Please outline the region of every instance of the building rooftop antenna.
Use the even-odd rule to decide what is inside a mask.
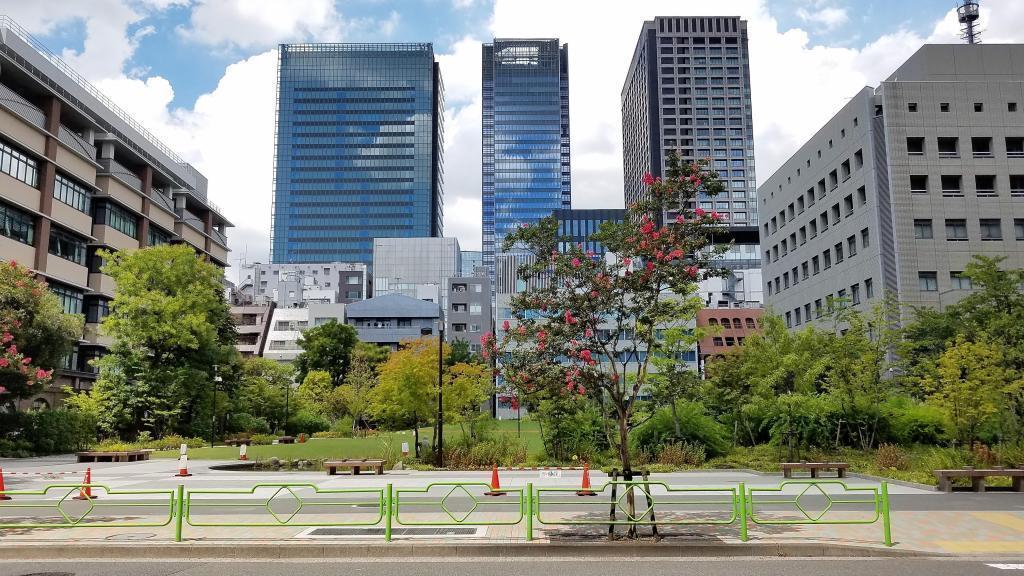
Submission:
[[[976,28],[976,23],[979,18],[979,2],[971,0],[964,0],[957,8],[957,14],[958,20],[961,25],[961,39],[966,40],[968,44],[975,44],[980,43],[981,30]]]

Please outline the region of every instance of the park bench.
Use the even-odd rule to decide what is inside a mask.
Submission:
[[[335,461],[325,461],[323,464],[329,475],[337,475],[337,469],[346,467],[351,469],[351,475],[358,475],[363,468],[371,468],[375,469],[377,475],[383,475],[385,461],[380,459],[346,459]]]
[[[1011,477],[1011,490],[1015,492],[1024,492],[1024,466],[1016,468],[995,467],[987,469],[976,469],[972,467],[966,467],[962,469],[934,470],[934,473],[938,481],[938,490],[951,493],[953,489],[952,482],[953,478],[969,478],[971,482],[971,487],[974,492],[984,493],[986,489],[985,481],[986,477]]]
[[[89,451],[76,453],[78,463],[97,462],[132,462],[149,460],[151,451],[145,450],[137,450],[133,451]]]
[[[845,478],[849,465],[841,462],[786,462],[781,464],[782,471],[785,478],[793,478],[793,470],[809,470],[811,478],[819,478],[819,471],[830,470],[836,470],[838,478]]]
[[[292,436],[283,436],[278,439],[278,444],[294,444],[296,439]]]
[[[243,445],[250,446],[252,445],[252,439],[248,438],[238,438],[234,439],[228,439],[224,441],[227,446],[239,446]]]

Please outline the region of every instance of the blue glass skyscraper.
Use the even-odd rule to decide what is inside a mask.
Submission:
[[[568,48],[556,39],[495,39],[492,44],[483,44],[482,61],[482,195],[483,213],[482,232],[483,262],[494,281],[495,256],[507,232],[524,223],[533,223],[552,214],[553,210],[570,208],[571,191],[570,170],[568,69]]]
[[[273,263],[345,261],[372,264],[374,237],[422,237],[443,236],[443,86],[431,43],[411,44],[292,44],[280,45],[271,258]]]

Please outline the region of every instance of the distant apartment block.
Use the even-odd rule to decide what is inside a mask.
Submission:
[[[695,326],[709,333],[698,343],[698,353],[702,370],[708,359],[722,355],[734,347],[742,345],[746,337],[760,332],[762,328],[761,319],[764,313],[764,309],[734,309],[717,308],[698,310]]]
[[[8,17],[0,19],[0,258],[24,263],[46,280],[68,313],[85,315],[85,331],[50,387],[21,407],[53,407],[62,397],[61,388],[89,389],[97,374],[90,361],[103,355],[112,341],[99,333],[99,324],[107,315],[115,287],[111,278],[103,274],[99,250],[129,250],[170,243],[183,243],[194,249],[198,255],[222,267],[228,265],[227,227],[232,226],[221,211],[207,198],[207,179]]]
[[[443,88],[439,67],[430,43],[367,44],[282,44],[279,49],[277,112],[271,259],[273,263],[350,262],[372,265],[373,239],[379,237],[441,237],[443,233]]]
[[[236,342],[235,347],[243,357],[263,356],[272,321],[272,317],[276,304],[272,302],[266,305],[235,305],[230,308],[230,313],[235,326],[236,336]]]
[[[658,17],[643,24],[621,93],[625,201],[627,206],[638,200],[646,191],[642,180],[644,173],[665,176],[667,159],[673,151],[685,161],[709,158],[725,185],[725,191],[713,198],[701,194],[697,199],[701,206],[717,210],[730,225],[758,225],[747,23],[739,17]]]
[[[876,88],[863,88],[760,188],[763,274],[767,304],[793,328],[815,321],[838,302],[865,310],[889,291],[907,305],[942,308],[957,301],[973,287],[961,273],[973,255],[1006,256],[1005,267],[1024,268],[1024,45],[925,45]]]
[[[464,340],[468,343],[471,351],[478,354],[481,350],[481,337],[488,332],[493,333],[493,315],[491,305],[491,291],[490,280],[485,276],[448,278],[448,306],[445,314],[446,334],[446,341]]]
[[[282,363],[292,363],[302,351],[299,342],[304,332],[311,328],[325,324],[332,321],[339,323],[345,323],[345,304],[333,304],[311,303],[305,306],[289,308],[275,307],[272,314],[272,318],[263,352],[263,357]]]
[[[235,291],[248,301],[260,304],[272,302],[281,307],[294,307],[309,303],[352,303],[369,297],[370,277],[367,265],[360,263],[326,262],[322,263],[287,264],[270,264],[256,263],[241,267],[239,283]]]
[[[393,293],[349,305],[346,312],[346,322],[356,329],[360,341],[386,346],[396,351],[402,342],[428,336],[437,337],[441,309],[438,304],[424,301],[397,293]]]

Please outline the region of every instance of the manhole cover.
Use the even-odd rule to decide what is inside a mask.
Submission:
[[[106,537],[105,540],[112,541],[123,541],[144,540],[152,538],[156,535],[152,533],[127,533],[123,534],[118,534]]]

